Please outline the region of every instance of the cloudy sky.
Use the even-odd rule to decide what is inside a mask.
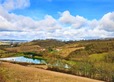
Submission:
[[[106,38],[110,38],[114,37],[114,1],[112,0],[0,0],[0,39],[21,39],[25,40],[42,39],[51,39],[70,40],[76,40],[89,39]]]

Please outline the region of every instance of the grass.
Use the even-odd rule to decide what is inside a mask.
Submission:
[[[68,60],[64,60],[64,62],[70,65],[72,65],[72,66],[77,64],[79,62]]]
[[[5,51],[16,52],[35,52],[39,53],[39,50],[40,52],[42,48],[37,45],[24,45],[22,46],[9,48],[4,48],[7,50]]]
[[[92,62],[98,62],[106,60],[105,59],[105,55],[106,57],[107,53],[101,53],[99,54],[93,54],[89,56],[89,61]]]
[[[80,45],[75,43],[76,44],[68,44],[64,46],[60,47],[60,51],[58,52],[60,56],[65,57],[66,57],[72,52],[76,50],[83,49],[85,48],[81,46]]]
[[[2,67],[3,67],[8,71],[4,71],[5,74],[3,75],[7,78],[5,78],[6,82],[63,82],[61,81],[66,82],[100,82],[98,81],[86,78],[80,77],[75,76],[61,73],[49,71],[50,70],[45,70],[31,67],[27,67],[15,64],[8,63],[4,62],[6,63],[3,62]]]
[[[8,71],[3,67],[2,67],[0,63],[0,82],[7,82],[5,81],[7,77],[6,75],[5,77],[5,73]]]
[[[9,52],[4,50],[0,50],[0,58],[10,57],[23,56],[24,54],[23,53],[19,53]]]
[[[24,56],[24,54],[22,53],[6,53],[8,52],[0,54],[0,58],[11,57]]]
[[[0,49],[0,53],[5,53],[7,51],[1,50]]]
[[[24,57],[29,58],[42,60],[46,60],[44,58],[40,56],[36,56],[32,57],[28,55],[24,55]]]

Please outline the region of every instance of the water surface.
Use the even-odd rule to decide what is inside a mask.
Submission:
[[[4,58],[0,58],[0,60],[10,61],[19,62],[31,63],[38,64],[45,64],[46,63],[45,60],[41,59],[36,59],[26,58],[22,56],[18,57],[12,57]]]

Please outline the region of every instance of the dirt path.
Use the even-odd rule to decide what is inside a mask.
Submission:
[[[7,82],[103,82],[101,81],[95,80],[87,78],[76,76],[68,74],[67,74],[56,72],[51,71],[47,70],[41,69],[30,67],[23,66],[16,64],[9,63],[5,62],[4,62],[0,65],[3,67],[7,70],[6,72]]]

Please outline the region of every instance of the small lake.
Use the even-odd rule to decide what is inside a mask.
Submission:
[[[27,58],[23,56],[20,57],[12,57],[4,58],[0,58],[0,60],[8,61],[17,62],[32,63],[37,64],[46,64],[46,61],[42,59],[35,59]]]

